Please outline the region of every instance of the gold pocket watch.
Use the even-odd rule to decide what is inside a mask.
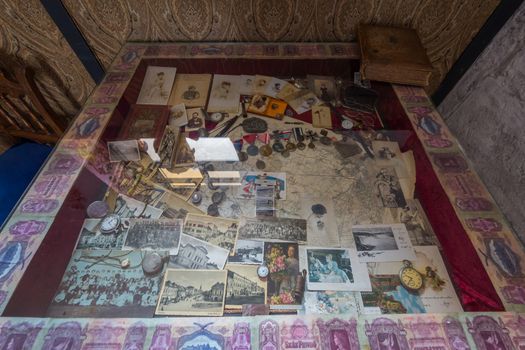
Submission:
[[[424,276],[413,267],[411,262],[405,259],[403,262],[404,267],[400,270],[399,274],[401,285],[410,292],[416,293],[420,291],[424,286]]]

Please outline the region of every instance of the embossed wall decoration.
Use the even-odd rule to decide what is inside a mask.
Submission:
[[[42,5],[39,0],[28,0],[20,1],[0,0],[0,66],[4,66],[8,58],[21,60],[36,73],[36,80],[43,94],[55,112],[59,115],[71,117],[76,113],[95,85],[93,81]],[[3,68],[9,71],[9,66]]]
[[[433,92],[456,60],[501,0],[441,0],[289,0],[152,0],[148,1],[134,0],[62,0],[104,67],[108,67],[126,40],[139,41],[276,41],[285,42],[312,41],[325,42],[354,40],[356,23],[366,22],[413,27],[417,29],[435,69],[429,92]]]

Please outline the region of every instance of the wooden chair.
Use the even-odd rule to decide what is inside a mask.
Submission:
[[[67,126],[65,119],[56,116],[46,101],[35,82],[33,72],[29,69],[18,63],[10,62],[9,73],[9,78],[4,72],[0,72],[0,133],[14,137],[28,139],[42,143],[56,143],[60,138],[64,132]]]

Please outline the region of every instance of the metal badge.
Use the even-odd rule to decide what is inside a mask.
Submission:
[[[238,153],[239,161],[244,162],[248,160],[248,154],[246,152],[242,151]]]
[[[207,211],[207,215],[216,217],[219,216],[219,209],[217,204],[212,203],[208,208]]]
[[[257,160],[256,163],[256,165],[257,169],[262,170],[266,168],[266,166],[265,162],[261,160]]]
[[[268,145],[265,145],[261,147],[259,151],[260,151],[260,154],[266,157],[270,156],[273,152],[272,147]]]
[[[259,153],[259,149],[256,145],[252,144],[248,146],[246,151],[248,155],[253,156],[257,156]]]

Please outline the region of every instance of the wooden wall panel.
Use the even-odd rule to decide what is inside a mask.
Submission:
[[[22,60],[36,72],[36,80],[49,104],[57,114],[71,117],[76,113],[95,85],[93,81],[42,5],[39,0],[26,0],[22,1],[0,0],[0,65],[9,70],[7,62],[11,59]]]
[[[429,92],[433,92],[461,53],[498,4],[500,0],[307,0],[113,0],[62,0],[103,65],[107,68],[126,39],[150,41],[347,41],[355,39],[356,23],[367,22],[413,27],[418,30],[436,71]]]

